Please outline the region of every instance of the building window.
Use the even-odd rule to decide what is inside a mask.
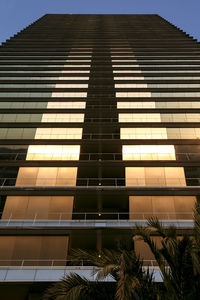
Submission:
[[[126,167],[126,186],[185,186],[186,184],[185,178],[184,169],[183,167]]]
[[[176,160],[175,149],[173,145],[127,145],[123,145],[122,149],[123,159],[124,160]]]
[[[26,160],[78,160],[79,158],[80,150],[80,146],[78,145],[29,145],[28,148],[27,157],[26,155]]]

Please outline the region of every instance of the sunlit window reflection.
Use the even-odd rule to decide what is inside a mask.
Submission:
[[[122,151],[123,155],[123,160],[176,160],[175,151],[174,145],[128,145],[123,145]]]
[[[185,186],[186,184],[185,178],[184,169],[183,167],[126,167],[126,186]]]
[[[27,157],[26,155],[26,160],[78,160],[79,158],[80,150],[80,146],[78,145],[30,145],[28,148]]]

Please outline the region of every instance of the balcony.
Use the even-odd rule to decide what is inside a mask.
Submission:
[[[24,227],[23,228],[29,227],[38,228],[51,228],[84,229],[103,228],[128,229],[133,228],[137,225],[145,225],[147,219],[153,216],[159,218],[162,222],[164,226],[169,226],[173,225],[179,228],[193,228],[193,212],[176,212],[165,212],[167,211],[153,213],[149,212],[138,213],[130,212],[111,213],[109,212],[85,212],[81,213],[49,212],[44,213],[38,212],[11,211],[2,213],[1,211],[0,228]]]
[[[74,266],[72,261],[68,260],[34,260],[27,260],[20,259],[22,260],[0,260],[0,282],[44,282],[59,281],[62,277],[74,272],[81,276],[85,276],[88,280],[93,281],[97,278],[95,272],[98,268],[94,266],[90,266],[89,262],[83,261],[78,265]],[[162,282],[160,272],[155,260],[144,260],[144,269],[149,268],[150,272],[154,270],[154,280],[157,282]],[[114,281],[111,276],[107,276],[103,281],[110,282]]]

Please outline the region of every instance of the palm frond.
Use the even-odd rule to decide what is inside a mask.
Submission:
[[[98,269],[94,269],[93,273],[97,273],[97,279],[104,278],[109,274],[116,280],[117,280],[118,274],[118,267],[120,263],[120,257],[121,253],[122,252],[113,250],[107,249],[102,250],[101,253],[100,253],[96,251],[85,251],[81,249],[73,249],[71,252],[70,258],[74,259],[74,263],[77,263],[77,260],[82,261],[80,260],[85,260],[93,265],[98,267]]]
[[[160,234],[163,238],[166,236],[166,231],[164,227],[163,227],[161,222],[159,221],[157,217],[152,217],[148,219],[147,220],[147,226],[151,231],[155,231]]]
[[[64,277],[61,281],[56,283],[46,291],[43,297],[43,300],[83,300],[81,299],[88,300],[100,300],[104,298],[106,293],[108,299],[113,299],[114,295],[113,293],[106,288],[106,286],[101,283],[97,281],[90,281],[88,280],[84,277],[82,277],[75,273],[69,273],[71,274],[66,277]]]
[[[87,279],[83,277],[83,278],[77,274],[73,273],[70,273],[70,275],[64,278],[59,282],[56,283],[46,291],[43,297],[43,300],[51,300],[55,299],[64,300],[64,299],[71,300],[79,299],[80,295],[82,294],[91,287],[91,282],[87,280]]]
[[[161,255],[159,251],[159,249],[155,242],[152,240],[151,235],[151,231],[148,230],[148,227],[146,228],[140,226],[136,226],[136,233],[139,238],[140,239],[144,240],[144,241],[149,247],[157,262],[160,268],[162,268],[163,264],[163,260]]]
[[[84,260],[89,262],[98,267],[101,267],[107,264],[118,264],[119,262],[120,255],[119,251],[118,251],[107,249],[102,250],[101,253],[100,253],[96,251],[85,251],[81,249],[72,249],[69,257],[76,262]]]
[[[118,275],[119,271],[119,266],[114,264],[109,264],[107,265],[106,265],[100,269],[98,270],[96,278],[98,280],[102,279],[110,275],[116,280],[118,279],[117,273]]]
[[[194,214],[194,235],[196,242],[196,243],[199,248],[199,252],[200,250],[200,203],[197,201],[195,205]]]

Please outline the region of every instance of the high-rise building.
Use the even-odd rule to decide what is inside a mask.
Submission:
[[[178,227],[179,234],[191,231],[193,207],[200,190],[200,47],[197,41],[157,15],[56,15],[46,15],[3,43],[0,49],[0,192],[1,217],[0,224],[0,265],[1,295],[6,299],[37,299],[45,286],[73,270],[90,278],[90,266],[70,266],[68,255],[71,248],[96,249],[100,252],[102,248],[114,248],[120,240],[132,244],[148,265],[152,263],[153,258],[144,243],[134,240],[134,225],[144,223],[146,218],[156,215],[166,226],[173,224]],[[160,237],[155,237],[158,243]]]

